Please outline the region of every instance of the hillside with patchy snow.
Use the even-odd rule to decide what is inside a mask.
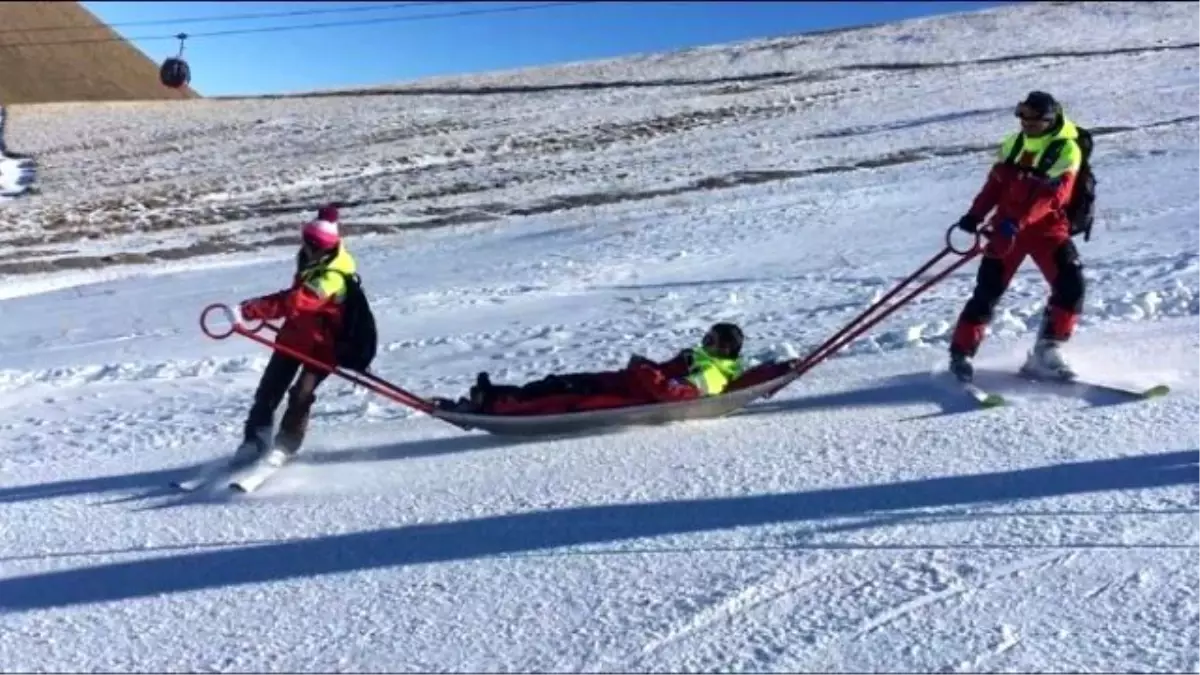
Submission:
[[[14,107],[10,145],[40,156],[43,194],[0,205],[0,670],[307,671],[1197,672],[1200,634],[1200,319],[1200,121],[1195,3],[1034,3],[867,29],[303,98]],[[460,430],[335,380],[323,385],[302,456],[253,495],[178,494],[167,483],[233,448],[268,351],[246,340],[208,341],[196,323],[203,306],[273,291],[288,284],[298,224],[319,201],[338,200],[382,332],[377,372],[422,395],[460,396],[483,369],[499,382],[622,365],[631,352],[666,358],[720,319],[743,325],[751,359],[811,350],[940,249],[944,231],[970,203],[1021,98],[1032,88],[1052,91],[1097,138],[1098,226],[1081,246],[1088,283],[1085,318],[1067,353],[1083,376],[1171,386],[1169,396],[1143,401],[1084,387],[1034,385],[1011,375],[1030,345],[1048,289],[1032,263],[1017,274],[982,350],[980,382],[1011,405],[983,411],[942,373],[950,327],[972,287],[972,263],[772,398],[726,418],[555,439],[508,439]],[[1074,28],[1045,31],[1031,48],[1029,23]]]

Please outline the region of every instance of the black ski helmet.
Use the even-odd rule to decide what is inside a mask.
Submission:
[[[1041,91],[1034,90],[1028,93],[1025,99],[1018,104],[1016,114],[1020,117],[1020,108],[1026,108],[1034,112],[1044,120],[1052,122],[1058,119],[1062,113],[1062,106],[1051,94]]]
[[[715,323],[708,332],[716,339],[716,347],[722,357],[735,359],[739,357],[742,349],[744,338],[743,332],[736,324],[725,322]]]

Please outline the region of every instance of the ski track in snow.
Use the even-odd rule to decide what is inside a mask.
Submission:
[[[666,358],[720,319],[744,326],[750,361],[811,350],[932,255],[983,180],[992,147],[1013,127],[1010,105],[1033,85],[1057,93],[1080,122],[1098,129],[1099,220],[1091,241],[1080,244],[1088,285],[1085,313],[1068,353],[1083,376],[1173,387],[1169,397],[1135,403],[1109,393],[1031,384],[1013,376],[1035,334],[1048,289],[1032,262],[1014,277],[978,359],[981,386],[1005,395],[1010,406],[979,411],[940,373],[952,324],[970,292],[972,263],[773,397],[727,419],[557,439],[507,439],[463,432],[337,381],[321,386],[307,446],[298,460],[251,496],[171,493],[168,480],[232,449],[268,352],[245,340],[208,341],[196,325],[203,306],[279,289],[290,273],[292,249],[232,250],[214,257],[5,277],[0,303],[0,483],[0,670],[603,672],[1171,672],[1200,670],[1200,487],[1200,268],[1194,3],[1044,3],[823,36],[769,40],[599,63],[435,82],[429,86],[546,86],[579,81],[687,79],[654,87],[199,102],[182,106],[85,104],[15,110],[9,143],[44,155],[45,195],[3,204],[4,241],[30,263],[168,250],[206,240],[257,245],[291,229],[316,199],[341,198],[348,224],[403,228],[349,238],[381,326],[379,373],[420,395],[461,396],[481,369],[500,381],[623,365],[631,352]],[[1039,56],[1001,37],[1032,20],[1077,25]]]

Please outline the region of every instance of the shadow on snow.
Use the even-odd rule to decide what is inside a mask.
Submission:
[[[1200,478],[1200,449],[969,475],[951,476],[885,484],[766,495],[572,507],[433,524],[408,526],[182,554],[0,579],[0,610],[18,611],[145,598],[167,594],[374,569],[474,559],[666,535],[708,532],[730,528],[799,522],[849,516],[880,516],[912,509],[1033,499],[1103,491],[1140,489],[1195,484]]]
[[[877,385],[818,395],[760,401],[734,414],[731,418],[768,414],[786,414],[851,407],[909,405],[927,403],[937,406],[939,411],[900,419],[904,421],[940,416],[969,413],[986,414],[947,377],[934,376],[926,371],[886,378]],[[167,486],[170,481],[185,477],[202,465],[184,467],[0,488],[0,504],[24,501],[116,492],[136,492],[104,503],[112,504],[180,494]],[[365,461],[386,461],[493,449],[555,440],[556,437],[507,438],[480,434],[468,434],[415,440],[363,449],[303,452],[301,460],[305,465]],[[981,371],[980,383],[991,391],[1004,394],[1032,393],[1081,399],[1095,406],[1115,405],[1132,401],[1130,397],[1110,392],[1026,382],[1017,376],[1003,372]],[[582,434],[590,436],[629,433],[631,429],[615,428]]]

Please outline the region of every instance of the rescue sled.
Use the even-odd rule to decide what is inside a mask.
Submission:
[[[550,414],[504,415],[456,411],[441,408],[431,400],[416,395],[370,372],[354,371],[324,363],[260,335],[262,331],[277,332],[277,327],[265,321],[255,325],[243,325],[229,306],[217,303],[204,308],[200,318],[201,329],[211,339],[222,340],[236,333],[311,366],[331,373],[389,399],[464,430],[480,430],[494,435],[515,436],[547,436],[724,417],[743,410],[759,399],[769,398],[816,365],[847,345],[867,330],[983,252],[980,234],[976,233],[971,248],[956,250],[951,242],[952,227],[946,232],[946,245],[939,253],[805,357],[770,365],[783,368],[782,373],[765,381],[739,387],[737,380],[722,394],[693,400],[633,405]],[[947,256],[959,258],[875,315],[870,316]],[[222,314],[229,326],[226,331],[215,331],[209,325],[209,315],[214,312]]]
[[[675,422],[723,417],[738,412],[754,401],[784,386],[797,375],[793,372],[787,372],[780,376],[752,386],[714,396],[684,401],[634,405],[554,414],[528,415],[505,415],[470,413],[436,409],[430,415],[466,430],[478,429],[495,435],[530,436],[569,434],[585,431],[606,430],[635,426],[659,425]]]

